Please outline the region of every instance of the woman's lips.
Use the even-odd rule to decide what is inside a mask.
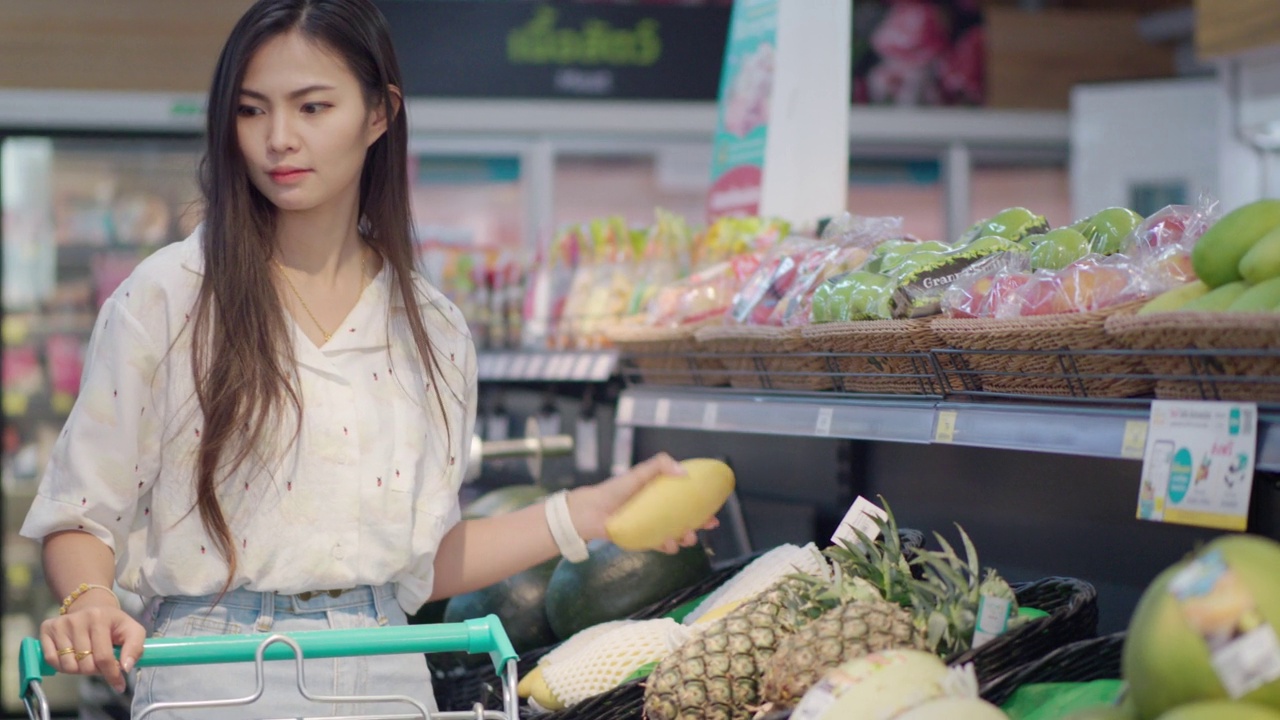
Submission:
[[[277,183],[282,184],[294,184],[300,180],[311,171],[300,169],[292,169],[288,170],[272,171],[267,174]]]

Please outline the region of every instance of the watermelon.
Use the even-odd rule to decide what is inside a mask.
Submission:
[[[607,541],[595,540],[588,544],[590,557],[582,563],[558,562],[547,589],[546,612],[552,629],[558,638],[566,639],[583,629],[603,622],[624,618],[707,577],[711,570],[706,548],[698,544],[671,555],[653,551],[628,552]]]
[[[485,588],[451,598],[448,602],[443,615],[444,622],[453,623],[494,614],[500,619],[517,653],[540,648],[555,642],[556,638],[549,625],[545,609],[545,600],[550,579],[557,566],[555,558]],[[467,656],[477,664],[486,660],[486,656],[479,654]]]
[[[1280,712],[1265,707],[1248,704],[1223,701],[1212,701],[1190,704],[1179,707],[1160,716],[1160,720],[1280,720]]]

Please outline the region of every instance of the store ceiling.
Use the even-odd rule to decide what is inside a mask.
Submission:
[[[1034,8],[1054,8],[1108,10],[1129,10],[1146,13],[1172,9],[1189,8],[1194,4],[1191,0],[984,0],[984,4],[989,5]]]

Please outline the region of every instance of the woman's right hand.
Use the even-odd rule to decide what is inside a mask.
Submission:
[[[142,654],[146,631],[135,619],[110,601],[91,598],[92,592],[77,600],[66,614],[44,621],[41,626],[40,638],[45,661],[60,672],[70,674],[101,674],[118,693],[126,689],[125,675],[131,670]],[[121,647],[120,658],[118,662],[113,650],[116,645]]]

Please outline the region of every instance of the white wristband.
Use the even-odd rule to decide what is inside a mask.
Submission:
[[[563,557],[572,563],[578,563],[587,559],[589,554],[586,544],[573,525],[567,502],[567,491],[561,490],[548,497],[544,504],[549,529]]]

